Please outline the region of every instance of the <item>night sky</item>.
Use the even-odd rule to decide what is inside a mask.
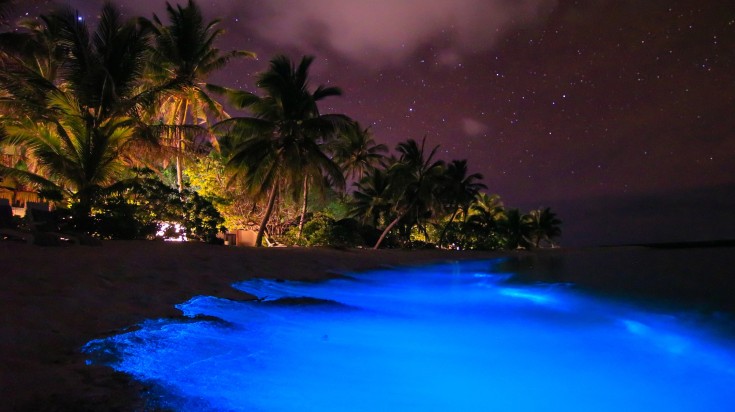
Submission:
[[[271,56],[282,52],[296,60],[306,53],[318,57],[312,66],[313,86],[321,83],[343,87],[344,96],[325,101],[321,111],[345,113],[372,129],[375,139],[392,147],[401,140],[426,138],[430,145],[440,144],[444,160],[467,158],[472,172],[481,172],[490,192],[499,194],[507,206],[527,209],[549,206],[564,220],[562,246],[735,238],[735,5],[732,1],[620,0],[559,1],[540,0],[198,0],[208,19],[219,18],[227,32],[218,45],[222,50],[241,49],[257,52],[258,60],[236,62],[209,79],[212,83],[254,90],[254,74],[265,69]],[[114,2],[126,16],[164,14],[164,0],[119,0]],[[103,0],[64,0],[93,23]],[[16,14],[37,15],[49,2],[23,2]]]

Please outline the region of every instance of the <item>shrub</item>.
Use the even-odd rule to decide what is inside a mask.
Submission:
[[[105,239],[127,239],[154,238],[160,230],[163,223],[176,224],[183,228],[183,233],[178,233],[171,225],[163,237],[178,237],[184,233],[188,239],[210,242],[217,242],[216,234],[222,230],[223,219],[210,202],[190,189],[186,189],[181,193],[157,179],[149,178],[130,180],[97,197],[92,213],[92,233]]]
[[[365,245],[365,243],[360,235],[360,226],[358,222],[353,219],[343,219],[338,221],[324,213],[318,212],[310,216],[309,221],[304,224],[301,239],[298,239],[298,227],[296,226],[290,228],[279,240],[289,245],[312,246],[353,247]]]

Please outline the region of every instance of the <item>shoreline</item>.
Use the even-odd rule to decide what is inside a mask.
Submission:
[[[119,333],[147,319],[180,317],[182,313],[173,306],[198,295],[208,295],[237,300],[246,300],[254,297],[231,287],[235,282],[257,277],[312,281],[323,280],[343,273],[401,265],[423,264],[451,260],[490,259],[504,256],[497,252],[463,252],[436,250],[416,251],[390,250],[342,250],[326,248],[238,248],[204,244],[144,241],[108,241],[97,247],[76,246],[40,247],[9,241],[0,242],[0,258],[4,288],[0,289],[1,314],[0,332],[0,398],[10,411],[53,411],[140,410],[145,408],[141,395],[146,389],[144,385],[106,367],[87,365],[79,349],[90,340]]]
[[[10,411],[50,411],[145,410],[145,385],[107,367],[86,365],[80,348],[91,340],[123,332],[148,319],[181,317],[181,312],[173,306],[201,294],[236,300],[247,300],[255,297],[232,288],[232,284],[252,278],[262,278],[315,281],[328,279],[348,272],[451,261],[508,258],[497,270],[515,273],[518,282],[572,283],[580,290],[600,295],[634,300],[655,306],[662,303],[687,310],[735,314],[735,248],[662,251],[643,247],[541,250],[530,252],[490,252],[431,250],[391,250],[312,248],[239,248],[203,244],[143,241],[108,241],[97,247],[76,246],[42,247],[7,241],[0,243],[1,273],[4,287],[0,289],[0,365],[0,396]]]

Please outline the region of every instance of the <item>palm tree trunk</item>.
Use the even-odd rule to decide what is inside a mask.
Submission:
[[[383,232],[378,240],[374,246],[373,249],[377,250],[380,246],[384,239],[390,231],[407,213],[409,209],[407,209],[389,224]]]
[[[183,164],[182,153],[184,149],[183,139],[183,135],[178,141],[176,158],[177,180],[178,189],[180,193],[183,191]],[[188,100],[181,107],[181,117],[178,123],[184,125],[185,125],[187,120],[189,107]]]
[[[267,223],[268,222],[273,211],[278,191],[278,182],[273,187],[271,192],[269,196],[267,207],[264,217],[261,223],[257,234],[255,243],[255,247],[261,247],[264,234]]]
[[[460,207],[456,207],[452,214],[450,219],[444,226],[440,235],[438,242],[438,247],[441,248],[445,235],[449,225],[451,224],[459,211]]]
[[[298,230],[298,234],[297,239],[301,239],[306,216],[307,209],[308,193],[308,176],[305,176],[303,183],[303,200],[301,213],[299,225]]]
[[[179,147],[177,148],[176,161],[176,169],[177,181],[178,191],[181,193],[183,190],[183,166],[182,157],[180,151],[182,150],[181,143],[179,143]]]
[[[92,226],[92,219],[91,214],[92,210],[93,198],[90,188],[86,187],[79,190],[77,194],[77,204],[72,208],[72,212],[76,221],[76,229],[84,233],[90,233]]]

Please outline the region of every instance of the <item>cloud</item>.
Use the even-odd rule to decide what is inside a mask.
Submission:
[[[462,129],[466,135],[471,136],[478,136],[484,132],[489,128],[484,124],[476,120],[469,118],[463,118],[461,121],[461,125]]]
[[[364,1],[326,0],[269,0],[253,8],[254,28],[263,37],[275,43],[299,47],[308,50],[328,47],[352,60],[371,66],[381,66],[400,63],[412,55],[417,49],[430,43],[438,45],[441,59],[455,61],[464,53],[488,50],[510,28],[534,22],[545,16],[556,5],[556,0],[379,0]]]
[[[252,30],[265,40],[275,45],[295,47],[309,53],[330,49],[349,59],[371,67],[401,64],[420,48],[430,44],[435,47],[438,62],[443,65],[459,64],[464,54],[490,49],[509,29],[540,21],[552,10],[558,0],[292,0],[198,0],[207,19],[222,18],[225,25],[237,16],[244,26],[227,28],[241,33]],[[165,1],[135,0],[118,0],[114,3],[124,11],[149,17],[153,12],[166,20]],[[64,0],[74,7],[80,7],[92,12],[101,8],[104,0]],[[186,5],[186,0],[167,0],[172,4]]]

